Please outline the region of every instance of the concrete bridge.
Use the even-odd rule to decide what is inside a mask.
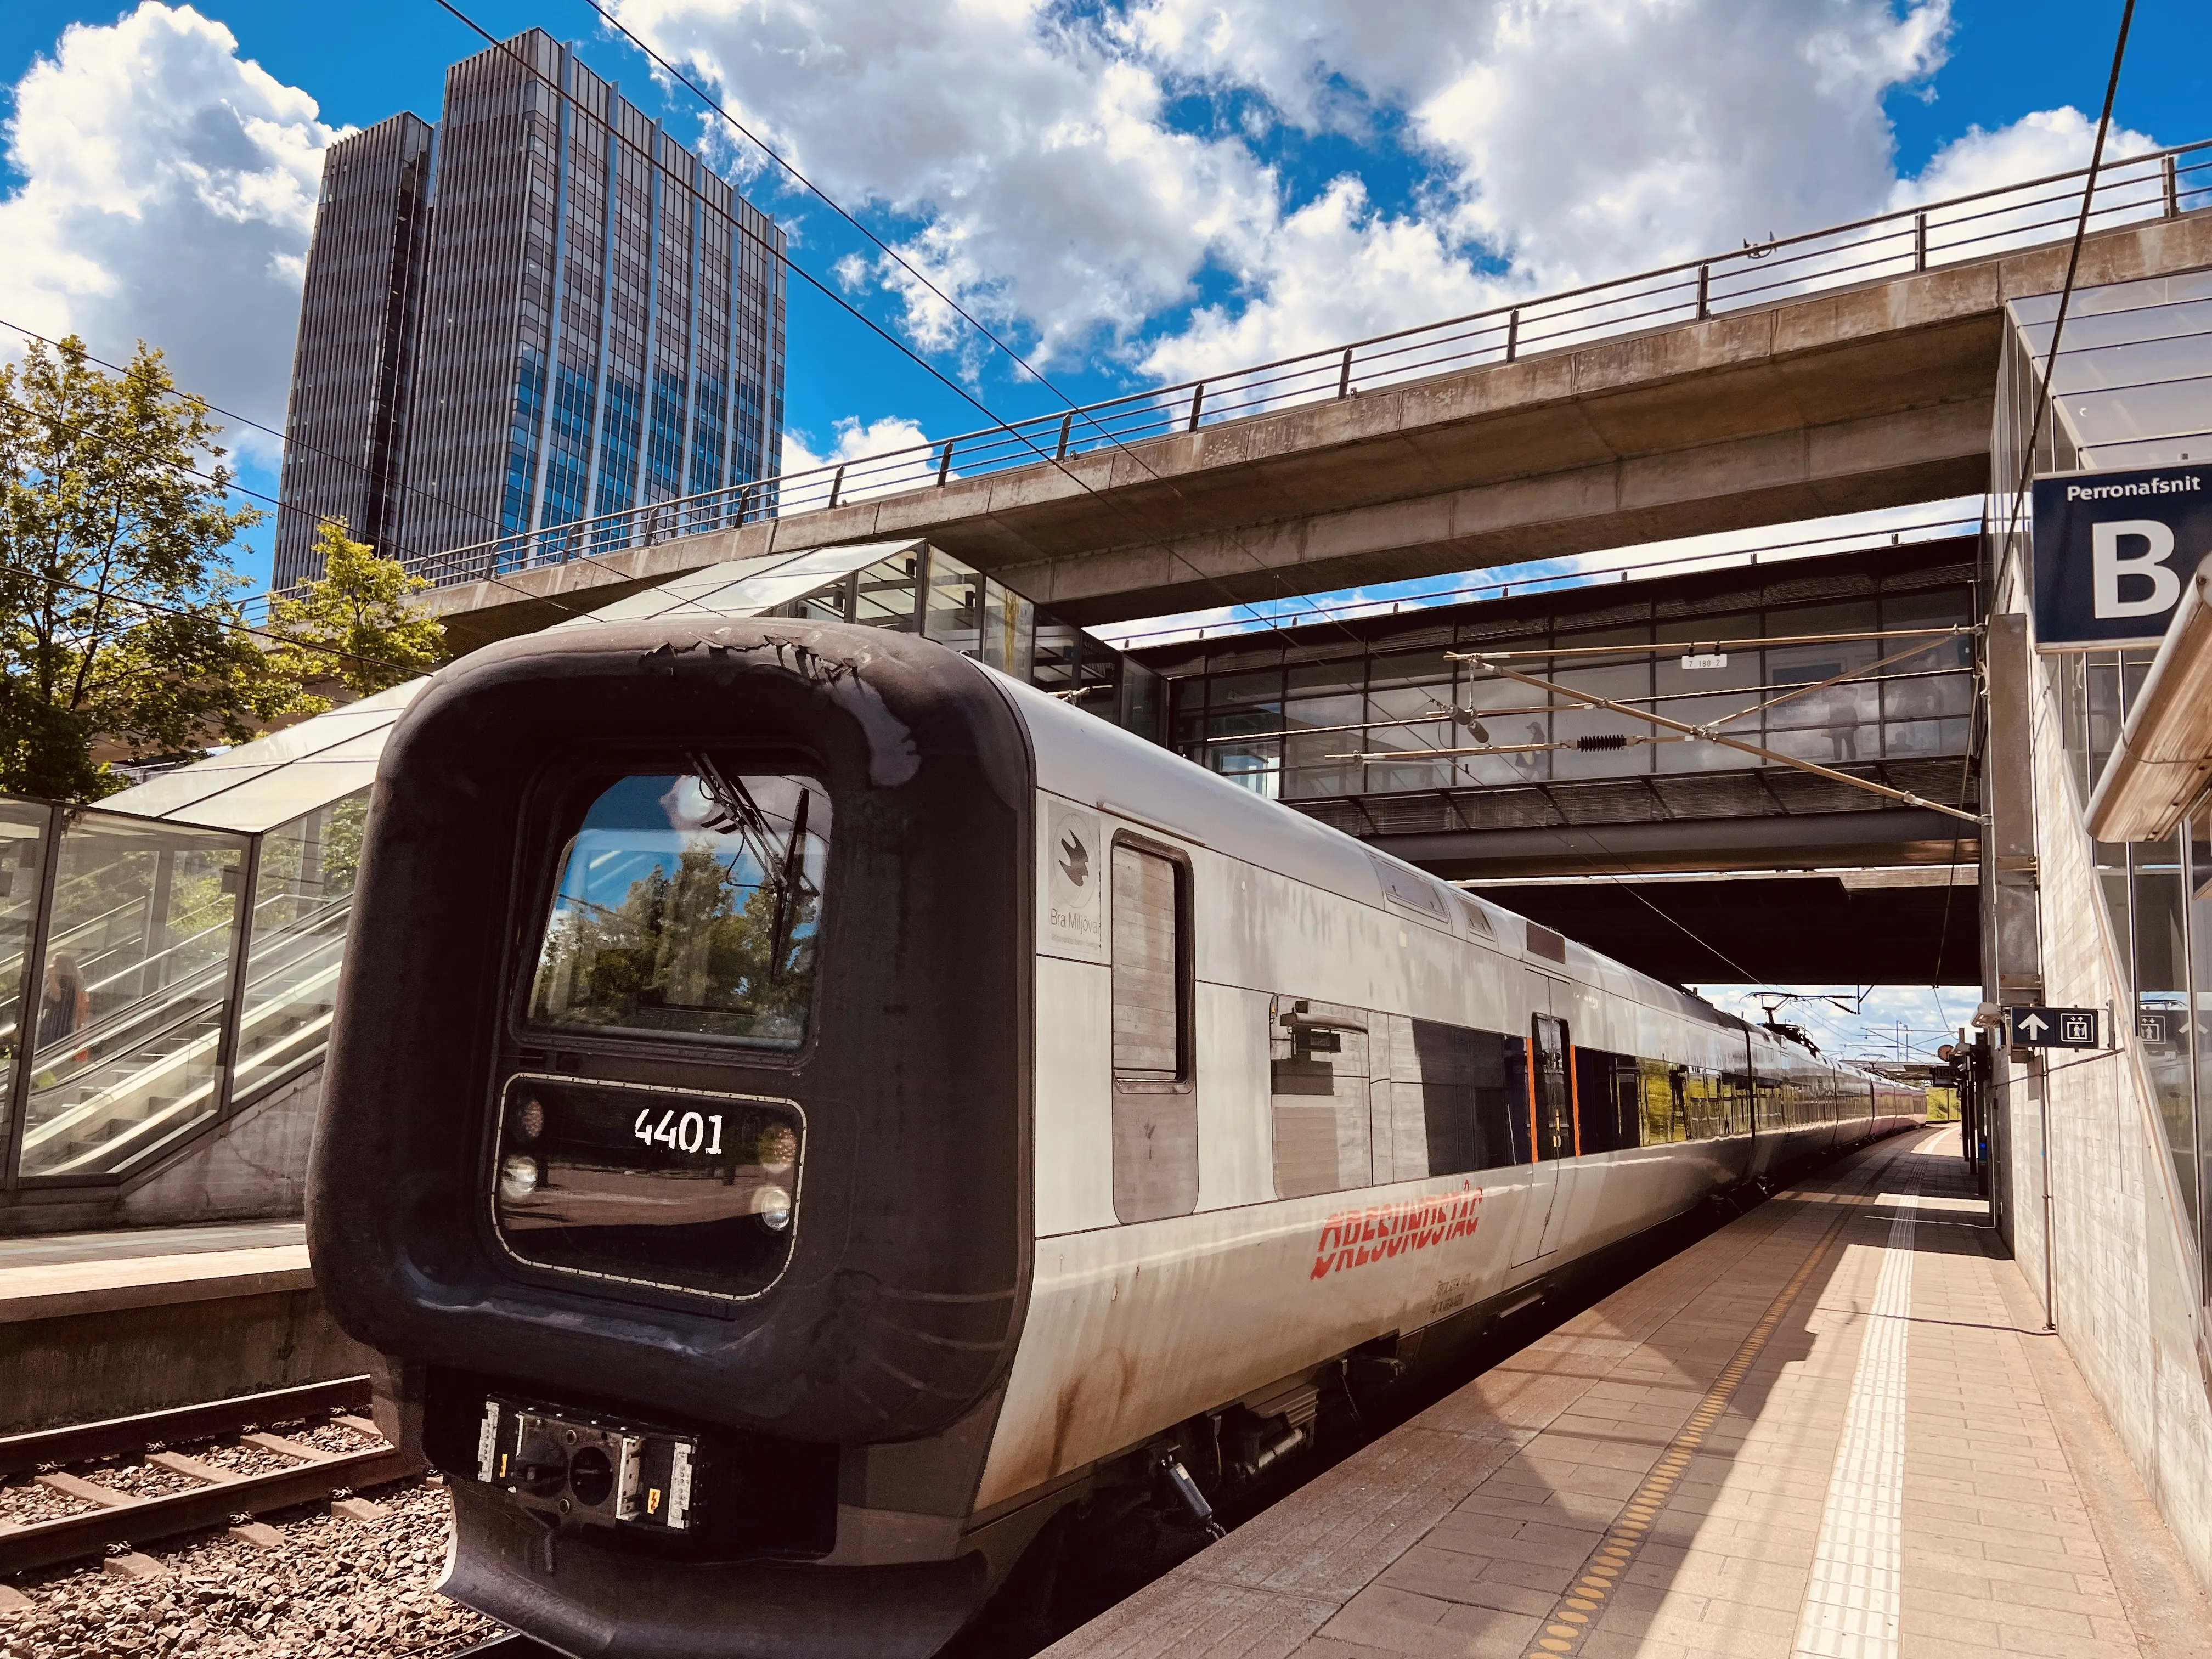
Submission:
[[[588,590],[593,605],[689,568],[786,548],[918,535],[1081,624],[1411,578],[1976,493],[1985,489],[2003,302],[2062,286],[2068,250],[2063,243],[1899,276],[1215,425],[1054,462],[1045,462],[441,590],[425,599],[463,647],[547,625],[575,608],[563,595]],[[2083,287],[2212,266],[2212,210],[2094,234],[2085,244],[2077,280]]]

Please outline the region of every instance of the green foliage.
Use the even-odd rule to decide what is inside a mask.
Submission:
[[[331,896],[350,890],[357,880],[369,805],[369,793],[366,790],[345,797],[328,808],[324,828],[322,884],[325,893]]]
[[[741,880],[738,860],[726,861],[710,848],[686,848],[673,875],[659,866],[635,883],[619,908],[584,908],[568,911],[550,936],[538,981],[538,1018],[556,1023],[701,1031],[780,1040],[799,1036],[811,997],[812,928],[819,912],[817,897],[803,887],[784,910],[782,950],[776,950],[779,885]]]
[[[379,556],[370,544],[352,541],[340,524],[325,520],[317,534],[324,574],[305,583],[296,594],[273,597],[270,625],[284,640],[274,653],[289,673],[303,682],[337,679],[357,696],[368,696],[430,672],[447,655],[444,627],[436,618],[415,615],[405,604],[409,595],[429,589],[428,581],[408,574],[398,561]]]
[[[120,375],[101,371],[73,336],[53,349],[29,341],[21,364],[0,367],[0,790],[82,800],[109,793],[124,781],[94,757],[96,744],[145,757],[190,752],[215,741],[241,742],[296,703],[298,689],[241,629],[240,589],[225,550],[262,514],[225,504],[226,471],[204,403],[178,397],[159,353],[143,345]]]

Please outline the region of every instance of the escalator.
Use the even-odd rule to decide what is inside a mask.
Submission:
[[[75,944],[87,946],[81,969],[88,1002],[104,1012],[40,1044],[33,1060],[20,1167],[25,1177],[118,1175],[143,1165],[208,1121],[219,1109],[225,1065],[236,1074],[230,1097],[241,1101],[313,1063],[325,1042],[352,900],[349,892],[301,910],[296,896],[278,892],[257,905],[255,939],[247,961],[234,1054],[221,1052],[233,970],[228,922],[186,935],[150,956],[132,953],[124,945],[96,949],[101,940],[142,932],[125,906],[57,936],[47,960]]]

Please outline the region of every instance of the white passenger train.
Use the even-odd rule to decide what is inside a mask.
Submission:
[[[451,1475],[459,1523],[451,1593],[569,1653],[930,1654],[969,1617],[1056,1516],[1083,1516],[1117,1491],[1204,1506],[1305,1443],[1319,1413],[1428,1364],[1589,1260],[1709,1200],[1924,1118],[1920,1093],[1832,1064],[925,641],[842,626],[769,622],[564,630],[494,647],[445,672],[399,724],[378,783],[315,1154],[309,1230],[319,1282],[343,1325],[386,1357],[379,1397],[391,1426]]]

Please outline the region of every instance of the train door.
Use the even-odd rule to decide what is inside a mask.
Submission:
[[[1561,1189],[1563,1171],[1576,1152],[1576,1131],[1568,1032],[1565,1020],[1542,1012],[1533,1016],[1528,1055],[1531,1139],[1534,1158],[1528,1212],[1518,1231],[1514,1267],[1550,1253],[1559,1243],[1569,1206]]]

